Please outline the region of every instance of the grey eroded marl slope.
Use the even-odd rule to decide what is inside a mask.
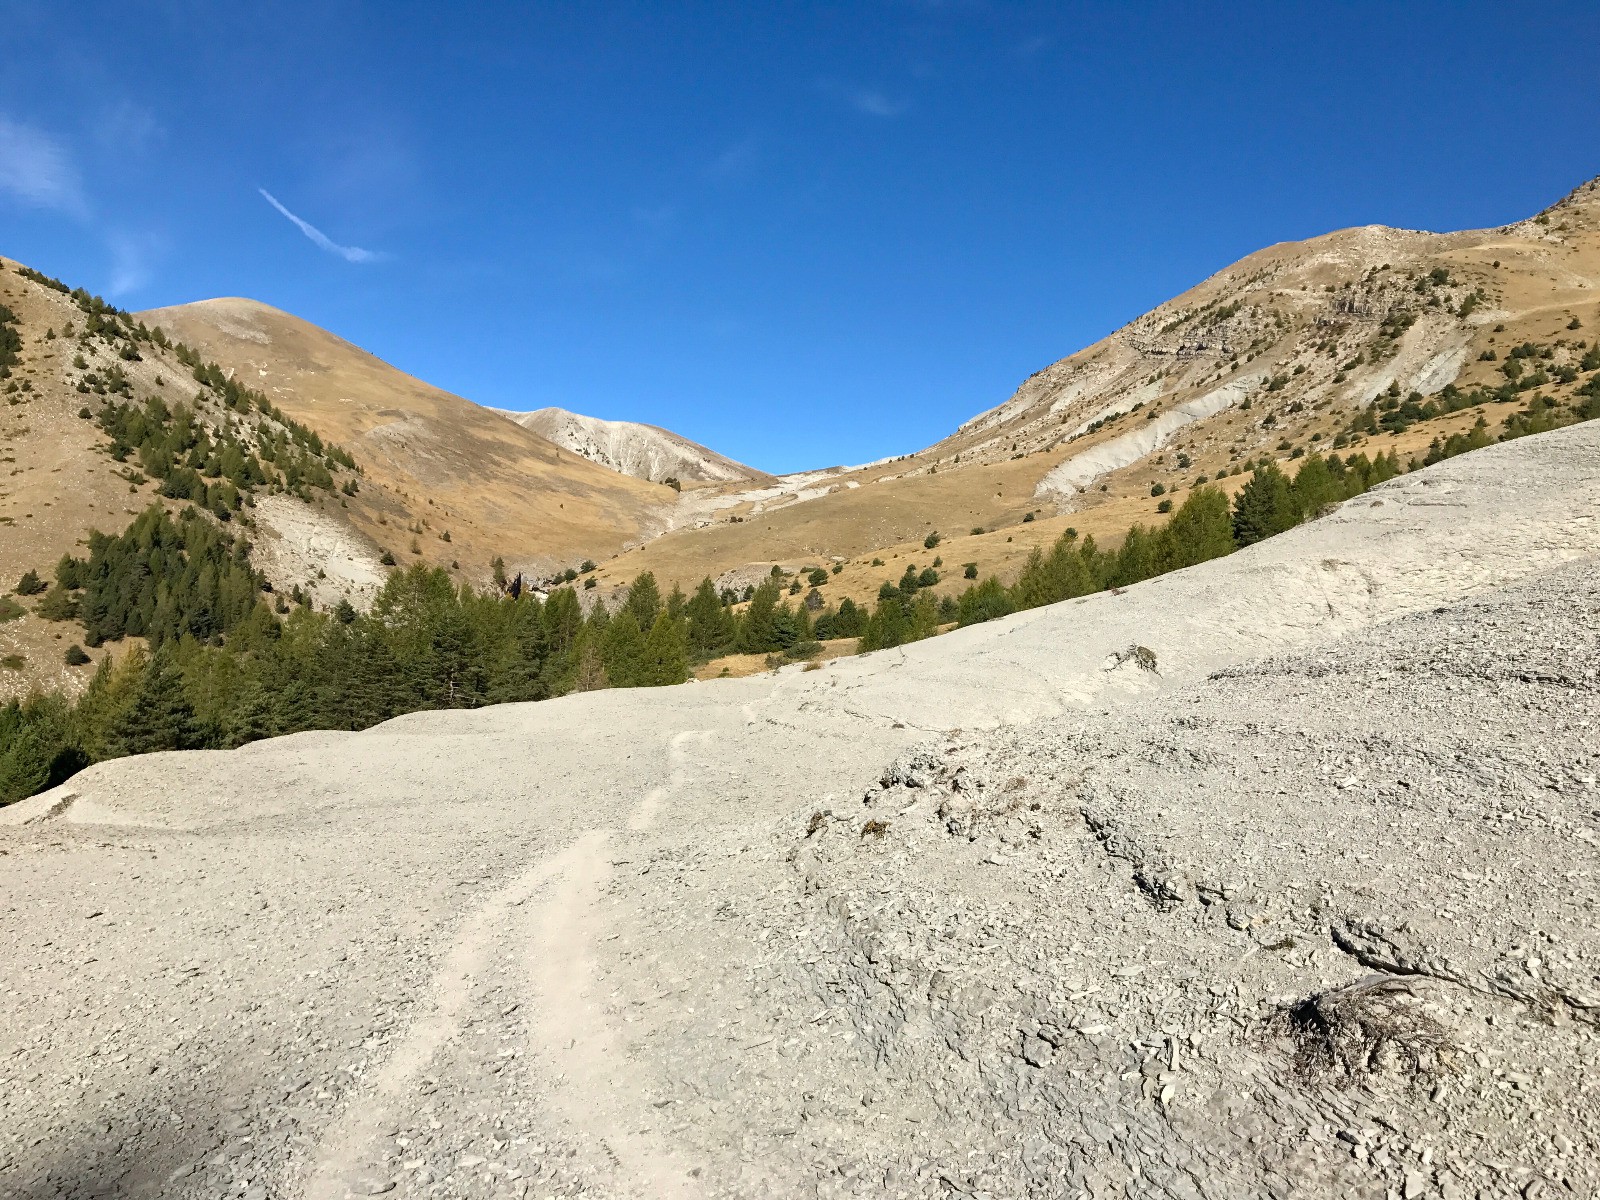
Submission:
[[[1600,429],[1580,427],[1475,454],[1384,487],[1310,527],[1188,572],[814,672],[404,718],[359,735],[303,734],[242,749],[109,763],[2,815],[0,1191],[8,1195],[595,1195],[1040,1194],[1228,1195],[1471,1194],[1585,1183],[1582,1154],[1594,1155],[1592,1027],[1593,771],[1593,556],[1600,551]],[[1401,975],[1414,991],[1377,995],[1403,1021],[1449,1034],[1417,1064],[1344,1087],[1295,1075],[1263,1013],[1374,971]],[[1155,650],[1158,675],[1114,654],[1136,644]]]
[[[803,1043],[773,1111],[810,1109],[814,1175],[845,1170],[880,1187],[914,1194],[1371,1197],[1595,1194],[1600,1176],[1600,696],[1600,560],[1591,557],[1533,581],[1385,624],[1312,652],[1247,663],[1146,703],[936,741],[900,759],[877,785],[779,825],[770,849],[792,865],[788,893],[753,892],[725,876],[698,884],[707,906],[720,894],[742,900],[741,923],[780,934],[745,959],[799,1014],[815,1004],[823,1031]],[[647,928],[662,926],[675,907],[666,896]],[[749,1066],[770,1078],[786,1063],[772,1059]],[[693,1129],[715,1128],[713,1116],[690,1110]],[[682,950],[653,933],[657,953],[677,957]],[[865,1099],[884,1124],[861,1128]],[[686,1106],[701,1077],[687,1068]]]

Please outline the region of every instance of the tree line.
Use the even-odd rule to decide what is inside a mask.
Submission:
[[[235,747],[256,739],[310,729],[358,730],[410,711],[536,700],[603,687],[662,686],[685,682],[692,666],[733,652],[801,659],[817,652],[819,638],[856,637],[864,651],[928,637],[949,621],[966,624],[1132,582],[1210,558],[1274,534],[1400,471],[1393,456],[1306,459],[1292,479],[1273,463],[1260,463],[1231,506],[1219,487],[1197,487],[1161,529],[1134,528],[1114,552],[1068,531],[1048,553],[1037,549],[1010,588],[991,577],[957,597],[934,598],[937,570],[908,568],[898,583],[886,582],[870,615],[848,598],[812,611],[804,600],[792,603],[778,574],[770,576],[738,603],[707,578],[687,597],[676,585],[665,597],[651,573],[639,575],[614,610],[597,603],[585,612],[573,587],[513,596],[495,586],[480,591],[420,562],[391,574],[365,614],[343,599],[329,611],[315,611],[303,595],[290,606],[250,564],[248,543],[233,530],[188,507],[175,516],[156,504],[119,535],[92,534],[86,557],[63,556],[36,611],[50,619],[79,621],[91,647],[137,637],[143,644],[104,659],[75,705],[56,694],[12,702],[0,711],[0,799],[9,802],[60,781],[93,761],[160,750]],[[42,580],[22,580],[17,590],[35,594]]]
[[[1230,553],[1293,527],[1329,507],[1403,472],[1393,451],[1370,459],[1365,454],[1304,458],[1292,478],[1272,460],[1254,464],[1249,479],[1230,502],[1222,488],[1206,484],[1193,489],[1164,525],[1154,529],[1134,524],[1116,550],[1099,548],[1092,536],[1082,537],[1069,527],[1048,550],[1035,547],[1015,582],[1008,586],[994,575],[970,587],[952,601],[935,602],[929,594],[898,587],[882,592],[861,641],[861,650],[878,649],[930,637],[949,617],[962,627],[1013,613],[1134,583]]]
[[[92,534],[86,557],[63,556],[35,611],[49,619],[80,622],[91,647],[137,637],[142,642],[103,660],[76,704],[58,695],[36,696],[0,708],[0,804],[62,781],[94,761],[161,750],[235,747],[260,738],[310,729],[357,730],[412,711],[545,699],[583,689],[673,685],[687,680],[691,665],[733,652],[803,655],[815,649],[816,624],[803,604],[790,605],[775,577],[762,583],[738,612],[705,578],[690,597],[675,586],[665,597],[650,572],[637,577],[614,611],[596,603],[586,613],[574,588],[512,596],[498,588],[475,589],[421,563],[391,573],[366,614],[345,600],[320,612],[298,591],[292,605],[252,568],[245,538],[189,507],[173,515],[158,504],[145,511],[119,536]],[[17,586],[20,594],[36,595],[45,584],[31,571]],[[834,622],[859,610],[848,601],[820,615]],[[72,645],[68,661],[83,662],[82,648]]]

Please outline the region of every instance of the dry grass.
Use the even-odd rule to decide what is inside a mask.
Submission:
[[[1398,1073],[1411,1082],[1429,1077],[1440,1069],[1449,1044],[1446,1029],[1427,1012],[1410,979],[1376,974],[1353,984],[1313,995],[1281,1011],[1277,1020],[1294,1043],[1296,1071],[1304,1078],[1356,1084],[1373,1075]]]
[[[673,490],[603,468],[476,404],[417,380],[330,333],[268,306],[230,298],[141,313],[266,393],[286,413],[349,449],[365,470],[360,494],[335,510],[375,544],[405,559],[414,535],[424,561],[448,567],[458,561],[464,578],[484,583],[494,556],[504,556],[508,569],[541,572],[612,554],[650,530],[649,514],[676,501]]]

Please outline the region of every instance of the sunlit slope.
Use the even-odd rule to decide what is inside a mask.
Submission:
[[[348,502],[351,523],[402,562],[418,557],[444,565],[457,561],[470,578],[485,577],[491,558],[503,555],[509,567],[548,570],[611,554],[651,530],[651,513],[674,499],[672,490],[597,465],[478,405],[409,376],[354,345],[299,318],[253,301],[230,297],[141,313],[142,320],[159,324],[262,391],[290,415],[349,448],[366,472],[362,491]]]
[[[697,513],[677,530],[603,566],[602,583],[619,585],[644,568],[685,585],[705,574],[752,574],[774,562],[793,567],[841,557],[838,594],[871,595],[889,571],[871,565],[942,556],[948,565],[977,560],[983,573],[1015,571],[1030,548],[1069,525],[1102,538],[1120,536],[1134,521],[1157,522],[1159,504],[1264,456],[1281,460],[1318,451],[1424,455],[1433,438],[1467,430],[1480,415],[1496,435],[1520,402],[1438,415],[1396,430],[1352,431],[1352,422],[1409,397],[1501,386],[1512,349],[1531,346],[1549,380],[1543,391],[1559,400],[1576,384],[1561,373],[1578,366],[1600,330],[1600,181],[1591,181],[1534,218],[1495,229],[1440,234],[1369,226],[1264,248],[1105,338],[1029,377],[1005,403],[980,414],[925,451],[861,468],[789,477],[765,489],[723,487],[718,509],[696,494]],[[944,540],[935,552],[922,552],[923,539],[936,530]]]

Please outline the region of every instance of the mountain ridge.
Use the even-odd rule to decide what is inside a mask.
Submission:
[[[282,408],[352,447],[381,495],[382,510],[356,519],[362,533],[398,555],[408,552],[412,536],[428,562],[462,562],[471,579],[486,579],[490,560],[500,556],[513,568],[542,574],[615,551],[656,528],[657,514],[674,503],[670,489],[626,476],[593,463],[464,398],[408,375],[371,353],[300,318],[256,301],[226,298],[146,311],[139,318],[164,326],[271,396]]]
[[[1161,503],[1204,481],[1230,489],[1247,462],[1359,447],[1421,459],[1434,439],[1464,432],[1481,414],[1497,435],[1510,413],[1497,405],[1412,420],[1410,395],[1500,388],[1511,350],[1533,346],[1549,369],[1551,395],[1564,395],[1600,321],[1600,180],[1592,178],[1527,219],[1487,229],[1437,233],[1370,224],[1270,245],[1228,265],[1102,338],[1028,375],[1009,397],[971,417],[930,447],[863,468],[810,476],[718,511],[708,522],[683,525],[601,567],[601,583],[616,589],[641,569],[679,582],[706,566],[726,571],[844,559],[844,570],[828,593],[871,599],[884,577],[871,561],[927,563],[921,541],[937,531],[947,540],[939,553],[1012,578],[1030,554],[1070,526],[1104,540],[1160,518]]]
[[[621,473],[659,483],[675,478],[681,482],[729,482],[763,480],[771,477],[678,434],[654,424],[599,418],[552,406],[525,412],[497,409],[489,410],[533,431],[552,442]]]

